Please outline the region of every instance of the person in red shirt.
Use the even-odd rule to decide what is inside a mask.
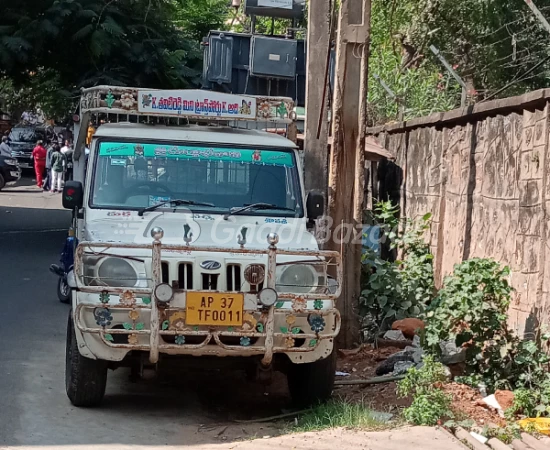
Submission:
[[[33,150],[32,155],[34,162],[37,186],[42,189],[43,175],[45,170],[46,162],[47,150],[45,149],[41,140],[39,140],[36,146]]]

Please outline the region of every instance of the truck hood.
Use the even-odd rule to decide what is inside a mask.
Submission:
[[[141,217],[134,211],[112,211],[87,209],[86,215],[85,240],[92,241],[147,244],[152,243],[151,231],[155,226],[164,230],[163,244],[186,245],[185,237],[189,240],[190,245],[198,247],[221,247],[231,249],[240,249],[239,240],[245,240],[244,248],[255,249],[264,249],[268,248],[267,237],[268,233],[277,233],[279,237],[278,248],[292,250],[319,249],[313,234],[307,231],[305,219],[237,215],[229,217],[226,221],[221,215],[215,214],[171,212],[147,212]]]

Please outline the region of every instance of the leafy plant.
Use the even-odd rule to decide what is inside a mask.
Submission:
[[[367,248],[362,259],[362,294],[360,300],[360,313],[363,318],[364,329],[370,337],[375,336],[379,330],[387,327],[392,321],[409,317],[420,317],[424,311],[425,305],[432,299],[434,289],[432,257],[428,246],[424,241],[424,233],[429,228],[430,214],[424,215],[420,221],[406,220],[403,232],[399,232],[399,207],[388,201],[376,203],[373,210],[373,221],[381,227],[383,241],[385,239],[390,249],[398,250],[405,255],[402,261],[389,261],[381,259],[376,252]]]
[[[441,418],[452,418],[453,414],[450,408],[451,402],[451,397],[440,388],[447,378],[445,367],[431,356],[424,357],[424,365],[421,369],[413,368],[409,369],[405,378],[398,383],[398,394],[403,397],[413,395],[413,400],[412,405],[404,410],[404,416],[406,420],[416,425],[426,425],[431,426],[436,425]]]
[[[513,422],[508,424],[504,427],[493,427],[485,426],[481,434],[488,438],[495,438],[501,441],[506,444],[510,444],[515,439],[520,439],[521,427],[517,424]]]
[[[452,275],[445,278],[443,287],[427,312],[427,321],[425,333],[425,346],[439,354],[439,341],[454,341],[458,348],[466,347],[466,363],[470,372],[480,375],[488,386],[492,387],[507,379],[510,371],[513,336],[507,327],[507,312],[510,301],[511,288],[506,278],[509,273],[508,267],[502,268],[494,260],[477,258],[465,261],[456,266]]]

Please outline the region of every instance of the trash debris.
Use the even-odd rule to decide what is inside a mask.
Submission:
[[[452,364],[456,364],[465,361],[466,355],[466,349],[462,348],[458,349],[454,341],[441,341],[439,345],[440,345],[442,355],[441,358],[441,362],[446,365]]]
[[[494,394],[493,394],[481,399],[478,400],[474,403],[478,406],[491,408],[497,412],[500,417],[504,418],[504,412],[501,406],[497,400],[496,399]]]
[[[407,346],[404,350],[403,352],[405,352],[411,356],[416,364],[422,362],[424,351],[421,347]]]
[[[528,428],[533,425],[537,432],[542,433],[540,434],[550,435],[550,418],[526,418],[528,419],[523,419],[516,422],[524,429]]]
[[[408,361],[414,363],[413,356],[406,352],[399,352],[390,356],[384,361],[379,364],[376,368],[375,373],[378,376],[385,375],[393,372],[395,364],[400,361]]]
[[[350,376],[350,373],[338,371],[337,370],[335,374],[336,376],[345,377]]]
[[[412,340],[417,333],[417,330],[422,330],[426,327],[422,320],[415,318],[408,318],[404,319],[393,322],[392,326],[392,330],[398,330],[402,332],[404,336]]]
[[[393,375],[396,375],[405,374],[410,368],[415,366],[417,364],[413,361],[399,361],[395,363],[393,370]]]
[[[488,439],[480,434],[472,431],[471,430],[470,435],[483,444],[486,444],[488,440]]]
[[[493,394],[483,398],[483,402],[489,406],[495,409],[502,409],[500,405],[496,399],[494,394]]]
[[[388,340],[397,341],[405,341],[407,340],[402,331],[398,330],[389,330],[384,334],[383,338]]]

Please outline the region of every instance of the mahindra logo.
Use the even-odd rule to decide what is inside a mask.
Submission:
[[[205,269],[206,270],[216,270],[220,269],[221,265],[219,262],[215,261],[209,261],[204,261],[200,263],[201,268]]]

